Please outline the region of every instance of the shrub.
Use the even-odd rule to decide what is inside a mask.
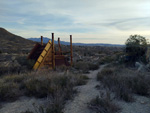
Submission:
[[[48,95],[48,91],[50,86],[51,85],[49,80],[42,80],[42,81],[35,78],[33,78],[25,82],[26,93],[28,96],[32,96],[39,97],[39,98],[46,97]]]
[[[17,62],[22,66],[24,66],[28,69],[32,69],[35,63],[35,60],[31,60],[27,59],[27,56],[20,56],[16,58]]]
[[[87,73],[89,71],[89,67],[88,63],[83,61],[79,61],[79,62],[74,63],[74,65],[73,65],[76,69],[81,70],[85,73]]]
[[[19,96],[18,88],[19,90],[19,88],[17,84],[13,83],[7,83],[1,82],[0,85],[0,101],[9,101],[14,100],[18,97],[16,96]]]
[[[115,59],[110,56],[106,56],[104,57],[99,60],[99,64],[103,64],[113,62],[111,61],[115,61],[113,60]]]
[[[128,84],[132,84],[130,86],[132,89],[134,93],[145,96],[149,95],[148,92],[150,86],[149,81],[150,81],[150,77],[149,79],[146,79],[146,76],[142,76],[138,75],[134,77],[132,77],[132,82],[130,79],[129,81],[130,83]]]
[[[6,82],[9,82],[20,83],[24,80],[26,76],[24,75],[20,75],[22,74],[18,75],[14,75],[4,76],[3,80]]]
[[[102,70],[99,74],[98,72],[97,79],[98,80],[99,80],[103,83],[104,87],[108,87],[111,91],[113,91],[118,99],[121,99],[127,102],[133,101],[133,97],[132,95],[129,87],[127,87],[126,83],[126,79],[123,77],[119,77],[121,76],[116,75],[116,71],[118,71],[114,68],[109,68]]]
[[[115,67],[111,68],[109,68],[111,67],[103,69],[101,72],[99,72],[97,76],[97,80],[99,80],[103,83],[104,87],[108,87],[110,90],[114,92],[117,98],[122,99],[127,102],[133,101],[134,100],[132,94],[133,93],[141,95],[149,95],[148,91],[150,86],[150,77],[149,79],[146,75],[144,76],[133,71],[125,68],[126,67],[122,68]]]
[[[126,52],[128,55],[128,59],[126,59],[130,62],[134,62],[133,63],[138,60],[143,61],[145,64],[146,62],[146,58],[145,54],[147,50],[147,39],[146,41],[145,37],[138,35],[131,35],[127,40],[125,44],[126,44]]]
[[[90,69],[91,70],[95,70],[99,68],[99,64],[95,64],[90,62],[81,61],[77,61],[79,62],[74,63],[73,67],[79,70],[82,70],[84,74],[85,73],[88,73]]]
[[[99,64],[88,63],[90,64],[88,64],[89,66],[89,70],[97,70],[99,68]]]
[[[87,77],[82,75],[66,74],[60,74],[52,72],[45,71],[41,72],[34,72],[23,74],[13,75],[9,75],[1,76],[0,81],[0,101],[5,101],[18,99],[17,98],[22,95],[31,96],[39,98],[46,97],[50,98],[50,104],[49,102],[46,106],[45,104],[48,113],[61,113],[61,111],[63,108],[66,101],[66,100],[71,99],[76,92],[77,91],[73,88],[77,85],[81,85],[86,83]]]
[[[97,96],[96,98],[92,99],[90,103],[89,102],[88,107],[97,113],[115,113],[119,111],[121,109],[117,106],[119,105],[114,104],[109,98],[105,97],[101,98]]]

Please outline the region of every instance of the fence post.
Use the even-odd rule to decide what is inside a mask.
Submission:
[[[71,61],[71,67],[73,64],[73,56],[72,43],[72,35],[70,35],[70,45],[71,55],[70,53]]]
[[[53,69],[55,69],[55,54],[54,41],[54,33],[52,33],[52,63],[53,67],[52,65]]]

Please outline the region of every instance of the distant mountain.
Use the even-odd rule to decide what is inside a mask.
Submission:
[[[26,39],[11,33],[5,29],[4,28],[0,28],[0,51],[4,52],[5,53],[27,53],[31,50],[35,43],[35,42]]]
[[[37,42],[41,42],[41,38],[27,38],[30,40]],[[49,40],[53,41],[50,39],[46,37],[43,37],[43,43],[47,43]],[[61,44],[66,45],[70,45],[70,42],[60,41]],[[58,44],[58,41],[54,40],[54,43],[57,44]]]
[[[108,47],[111,46],[109,47],[113,46],[114,48],[114,46],[118,47],[122,47],[125,45],[114,44],[110,44],[96,43],[91,44],[83,43],[73,43],[73,45],[80,46],[106,46]],[[38,42],[41,42],[41,38],[27,38],[30,40]],[[50,40],[52,40],[46,37],[43,37],[43,43],[46,43]],[[64,45],[70,45],[70,42],[60,41],[61,44]],[[54,43],[56,44],[59,42],[57,41],[55,39]]]

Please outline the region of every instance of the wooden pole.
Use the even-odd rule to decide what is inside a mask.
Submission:
[[[41,44],[43,47],[43,36],[41,36]]]
[[[73,64],[73,57],[72,44],[72,35],[70,35],[70,45],[71,55],[70,53],[71,61],[71,67]]]
[[[55,69],[55,54],[54,41],[54,33],[52,33],[52,61],[53,69]]]
[[[59,53],[62,54],[61,49],[60,42],[60,38],[58,36],[58,43]]]

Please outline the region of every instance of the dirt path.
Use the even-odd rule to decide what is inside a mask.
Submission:
[[[87,103],[91,101],[91,99],[95,98],[98,94],[99,96],[99,91],[94,87],[97,85],[99,85],[99,83],[96,79],[97,73],[103,69],[105,65],[102,65],[98,70],[92,71],[88,74],[86,74],[90,79],[88,81],[86,85],[80,86],[77,88],[79,92],[77,96],[75,97],[73,101],[69,101],[66,105],[64,109],[64,113],[92,113],[92,111],[90,111],[87,107]]]

